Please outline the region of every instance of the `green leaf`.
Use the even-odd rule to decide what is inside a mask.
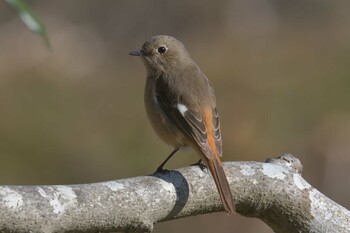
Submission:
[[[21,19],[26,25],[30,30],[36,33],[42,37],[47,48],[51,50],[51,45],[44,26],[40,21],[39,19],[24,2],[23,0],[5,0],[8,4],[14,8],[18,12]]]

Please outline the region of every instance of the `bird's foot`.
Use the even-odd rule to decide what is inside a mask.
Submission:
[[[163,167],[158,167],[156,171],[155,170],[154,174],[158,173],[163,174],[168,173],[166,174],[170,175],[170,171],[167,169],[163,169]]]
[[[203,172],[208,173],[208,171],[207,167],[203,164],[201,158],[199,161],[195,163],[190,165],[191,166],[198,166]]]

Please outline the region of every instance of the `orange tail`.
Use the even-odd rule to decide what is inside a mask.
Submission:
[[[216,154],[215,159],[210,159],[206,158],[207,165],[213,177],[219,193],[221,200],[226,212],[229,214],[231,214],[235,213],[235,207],[233,198],[227,179],[223,168],[220,159],[219,159]]]

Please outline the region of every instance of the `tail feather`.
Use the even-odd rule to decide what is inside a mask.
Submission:
[[[225,210],[228,214],[232,214],[235,213],[235,207],[233,197],[223,168],[221,162],[218,157],[214,159],[207,159],[207,165],[213,177],[219,193],[221,201],[225,209]]]

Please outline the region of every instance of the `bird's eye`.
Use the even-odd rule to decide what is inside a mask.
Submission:
[[[159,47],[157,51],[158,51],[159,54],[163,54],[168,50],[166,48],[162,46],[163,47]]]

